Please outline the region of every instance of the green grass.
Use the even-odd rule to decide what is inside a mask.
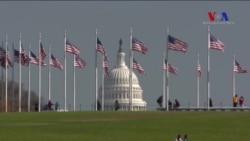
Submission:
[[[44,141],[48,140],[57,141],[132,141],[174,141],[177,134],[181,134],[182,135],[187,134],[190,140],[191,141],[220,141],[224,140],[229,141],[246,140],[250,139],[250,112],[168,112],[151,111],[147,112],[62,112],[58,113],[54,112],[28,113],[0,113],[0,141]]]

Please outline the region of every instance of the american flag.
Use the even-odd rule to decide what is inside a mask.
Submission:
[[[72,44],[67,40],[66,41],[66,47],[65,48],[66,52],[72,53],[78,56],[80,53],[79,49],[74,45]]]
[[[199,77],[201,76],[202,72],[200,64],[198,64],[197,69],[197,73]]]
[[[74,66],[78,68],[82,68],[82,69],[86,67],[86,62],[78,56],[75,57]]]
[[[12,67],[11,58],[10,60],[10,55],[9,51],[5,52],[7,51],[1,47],[0,48],[0,62],[1,66],[5,68],[7,64],[7,67],[10,66]],[[7,53],[7,57],[6,59],[6,55]],[[7,63],[6,61],[7,59]]]
[[[225,48],[224,44],[218,39],[214,36],[210,34],[210,48],[213,49],[218,50],[224,52],[224,48]]]
[[[3,60],[5,57],[5,51],[0,45],[0,60]]]
[[[168,49],[176,51],[180,51],[184,53],[186,53],[186,52],[188,48],[188,44],[170,35],[168,37]]]
[[[41,42],[40,43],[40,53],[41,59],[43,62],[47,54],[46,53]]]
[[[50,64],[50,65],[55,67],[61,70],[63,70],[63,66],[61,64],[58,59],[56,59],[51,53]]]
[[[146,54],[148,52],[148,48],[140,41],[134,37],[132,39],[132,50],[139,52],[143,54]]]
[[[19,63],[19,51],[15,49],[14,50],[14,62]]]
[[[24,51],[22,44],[21,47],[21,53],[20,51],[21,57],[21,61],[22,65],[26,66],[29,65],[29,57],[26,55],[25,50]]]
[[[30,51],[30,63],[33,64],[39,65],[39,57],[38,59],[34,53]]]
[[[168,64],[168,71],[173,74],[176,75],[178,75],[178,70],[175,66],[174,68],[171,64]],[[166,59],[164,65],[163,69],[166,70],[167,70],[167,61]]]
[[[105,60],[109,61],[107,60],[109,60],[107,56],[107,54],[103,45],[98,37],[97,38],[97,42],[96,51],[100,52],[103,56],[104,54]]]
[[[133,69],[137,70],[139,72],[137,73],[144,74],[145,74],[145,71],[144,70],[138,62],[134,59],[133,60]]]
[[[247,73],[247,70],[241,68],[240,64],[235,60],[234,72],[241,73]]]
[[[109,75],[109,71],[108,68],[109,70],[108,62],[105,58],[103,61],[103,67],[107,76],[111,76]]]
[[[98,37],[97,38],[97,42],[96,51],[100,52],[101,54],[105,55],[106,51],[105,53],[105,49]]]

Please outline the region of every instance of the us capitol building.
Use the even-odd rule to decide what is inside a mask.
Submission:
[[[109,72],[109,76],[105,75],[104,82],[104,110],[107,111],[111,111],[115,110],[115,102],[118,101],[120,107],[119,111],[129,111],[131,110],[130,101],[130,92],[129,79],[129,75],[130,71],[125,62],[125,54],[122,49],[121,45],[121,41],[120,43],[119,50],[118,49],[117,56],[117,62],[113,69]],[[143,99],[143,94],[142,96],[143,91],[140,85],[137,77],[133,71],[132,72],[132,89],[133,93],[132,102],[132,111],[145,111],[146,109],[146,104],[147,104]],[[99,87],[98,96],[98,101],[102,102],[102,86]]]

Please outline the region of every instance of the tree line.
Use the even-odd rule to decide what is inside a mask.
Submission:
[[[18,83],[14,81],[8,81],[7,94],[7,112],[18,112],[19,110],[19,83]],[[0,112],[5,112],[6,103],[5,82],[5,81],[0,80]],[[28,90],[24,89],[24,86],[22,82],[21,97],[21,111],[23,112],[27,112],[28,110]],[[38,96],[35,91],[30,91],[30,111],[35,111],[35,105],[38,104]],[[41,107],[44,107],[45,105],[45,101],[43,97],[41,97]]]

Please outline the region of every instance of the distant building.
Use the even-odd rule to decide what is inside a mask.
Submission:
[[[117,100],[119,104],[119,111],[130,111],[130,92],[129,77],[130,71],[128,67],[126,66],[125,61],[125,53],[122,51],[121,44],[117,53],[117,62],[115,67],[109,72],[110,76],[105,76],[104,81],[104,110],[107,111],[114,111],[115,109],[115,104]],[[133,92],[132,105],[132,111],[145,111],[146,109],[146,102],[142,100],[143,96],[143,90],[142,90],[137,77],[133,71],[132,72],[132,88]],[[101,103],[102,99],[102,85],[99,89],[98,95],[98,99]]]

